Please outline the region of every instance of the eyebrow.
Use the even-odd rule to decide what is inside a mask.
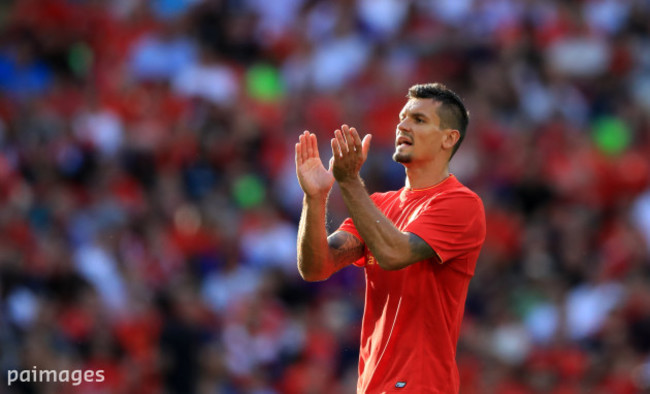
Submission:
[[[419,112],[413,112],[415,113],[410,113],[410,116],[414,118],[420,117],[421,118],[429,119],[430,118],[423,113]],[[399,116],[400,120],[405,114],[404,112],[400,112]]]

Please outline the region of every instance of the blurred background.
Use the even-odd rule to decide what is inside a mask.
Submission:
[[[469,292],[457,356],[463,393],[635,393],[650,390],[650,1],[646,0],[411,0],[3,0],[0,7],[0,393],[354,393],[364,289],[364,271],[352,266],[317,284],[303,283],[296,271],[296,238],[302,195],[295,177],[293,146],[305,128],[318,134],[325,163],[330,158],[329,137],[344,122],[376,137],[362,174],[370,192],[401,188],[404,168],[392,161],[395,127],[409,85],[433,81],[443,82],[463,97],[472,115],[466,140],[451,164],[452,173],[481,196],[486,208],[488,234]],[[104,369],[104,383],[7,384],[7,370],[42,369]],[[348,214],[336,187],[329,202],[328,225],[334,230]]]

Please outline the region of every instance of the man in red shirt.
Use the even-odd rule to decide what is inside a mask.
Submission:
[[[405,186],[400,190],[368,195],[358,173],[368,154],[371,136],[367,135],[361,140],[356,130],[345,125],[335,132],[331,144],[333,155],[327,170],[320,160],[315,135],[305,131],[296,145],[297,176],[305,195],[298,236],[298,269],[304,280],[323,281],[340,269],[351,264],[365,267],[366,288],[357,389],[359,393],[405,392],[420,393],[458,393],[459,377],[455,360],[456,348],[468,288],[485,235],[485,217],[482,202],[476,194],[461,184],[449,171],[449,161],[463,140],[468,121],[468,113],[459,97],[440,83],[411,86],[397,125],[394,160],[404,165],[406,173]],[[325,224],[326,201],[334,181],[338,182],[346,205],[351,215],[335,232],[327,236]]]

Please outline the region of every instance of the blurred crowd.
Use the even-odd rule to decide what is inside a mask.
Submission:
[[[484,199],[488,233],[469,292],[457,356],[463,393],[638,393],[650,388],[650,0],[9,0],[0,2],[0,387],[0,392],[31,393],[347,393],[356,389],[359,337],[365,283],[363,269],[348,267],[322,283],[304,283],[296,272],[296,233],[303,197],[294,175],[293,146],[304,129],[317,133],[324,162],[330,158],[329,137],[343,122],[375,137],[362,173],[370,192],[401,188],[405,179],[402,166],[391,161],[398,115],[411,84],[438,81],[458,92],[470,110],[470,125],[465,142],[451,163],[451,171]],[[7,383],[7,370],[43,369],[104,369],[107,381],[73,386],[68,383]],[[348,214],[336,186],[330,198],[328,224],[333,231]]]

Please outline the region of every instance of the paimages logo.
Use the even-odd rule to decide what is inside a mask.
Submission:
[[[50,382],[70,382],[72,385],[77,386],[84,382],[95,382],[102,383],[105,379],[104,370],[71,370],[73,371],[67,370],[38,370],[35,365],[32,370],[24,370],[20,371],[16,370],[8,370],[7,375],[7,381],[9,386],[16,382],[29,382],[33,383]]]

